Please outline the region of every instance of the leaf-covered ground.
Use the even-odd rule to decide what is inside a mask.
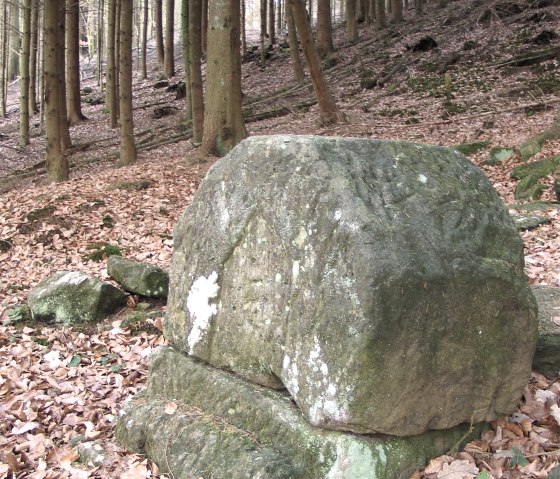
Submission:
[[[23,151],[17,147],[17,90],[10,92],[8,118],[0,121],[0,242],[0,478],[158,477],[156,465],[116,447],[112,433],[114,420],[127,397],[144,386],[150,350],[164,341],[159,332],[166,307],[153,303],[151,313],[143,316],[134,309],[140,298],[131,296],[128,307],[95,329],[62,329],[30,323],[20,326],[18,307],[25,303],[29,289],[56,270],[77,270],[108,280],[103,250],[109,245],[120,248],[123,255],[167,268],[172,251],[173,227],[214,158],[204,158],[188,140],[141,150],[138,164],[125,169],[113,168],[117,132],[108,128],[103,106],[83,104],[88,121],[71,129],[76,148],[71,181],[55,186],[45,184],[42,172],[44,149],[41,124],[34,122],[32,145]],[[551,126],[560,109],[558,59],[527,68],[498,67],[499,63],[521,52],[546,48],[532,42],[542,31],[557,29],[560,7],[528,8],[529,3],[502,0],[494,3],[452,2],[446,10],[430,10],[420,22],[408,21],[372,36],[370,27],[362,24],[360,43],[344,45],[343,28],[337,31],[336,65],[326,71],[340,106],[351,118],[350,124],[331,127],[318,126],[316,106],[300,109],[293,106],[312,97],[310,86],[292,84],[289,55],[277,47],[264,70],[254,63],[244,64],[243,88],[248,109],[266,111],[288,105],[290,115],[247,123],[250,134],[299,133],[402,139],[447,145],[488,140],[489,146],[470,156],[477,165],[487,158],[490,146],[516,147]],[[416,478],[479,478],[560,477],[557,467],[560,462],[560,383],[534,374],[516,413],[493,424],[491,429],[457,455],[434,458],[425,470],[414,473]],[[173,135],[189,135],[180,125],[182,103],[164,89],[153,89],[156,73],[146,81],[136,81],[135,116],[138,140],[145,145],[172,140]],[[530,282],[560,286],[560,209],[551,204],[542,213],[550,222],[521,234],[525,244],[527,274]],[[481,166],[506,204],[513,204],[516,181],[510,178],[511,169],[521,163],[516,155],[495,166]],[[460,60],[449,68],[452,81],[450,93],[434,67],[450,52],[459,52]],[[406,64],[381,88],[363,89],[359,83],[364,76],[382,76],[402,61]],[[440,49],[416,53],[407,48],[429,34],[437,40]],[[550,141],[531,161],[560,154],[560,141]],[[154,109],[163,105],[176,108],[169,117],[153,119]],[[140,318],[141,327],[127,327],[131,314]],[[556,199],[550,187],[542,199],[552,201]],[[507,11],[499,6],[516,4],[524,8]],[[102,95],[91,78],[92,97]],[[96,251],[102,253],[99,263],[90,258]],[[479,46],[465,51],[466,41]]]

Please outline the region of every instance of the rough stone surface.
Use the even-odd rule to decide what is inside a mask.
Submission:
[[[178,349],[268,387],[286,387],[311,424],[329,429],[409,435],[450,427],[463,422],[490,420],[510,412],[516,406],[530,373],[537,333],[536,306],[524,274],[523,246],[507,211],[483,173],[455,150],[412,143],[316,137],[274,136],[248,138],[214,165],[176,227],[165,335]]]
[[[168,273],[156,266],[136,261],[118,256],[110,256],[107,263],[107,268],[108,274],[126,290],[133,293],[148,297],[167,297],[169,278]]]
[[[557,377],[560,373],[560,288],[547,286],[535,285],[532,289],[538,303],[539,334],[536,351],[533,361],[533,369],[550,377]]]
[[[120,308],[126,305],[126,296],[122,291],[108,283],[103,282],[96,278],[77,272],[58,272],[44,280],[31,290],[28,297],[28,301],[33,319],[70,325],[76,323],[81,323],[98,321],[115,312]]]
[[[156,350],[151,365],[147,389],[130,401],[120,415],[117,423],[116,436],[119,443],[130,450],[146,455],[156,462],[161,469],[176,479],[190,479],[202,477],[217,479],[385,479],[408,478],[416,468],[425,466],[428,459],[446,452],[456,446],[461,438],[466,442],[480,433],[480,428],[475,427],[471,434],[464,436],[468,426],[461,426],[445,431],[433,431],[409,438],[363,436],[313,428],[305,420],[288,395],[252,384],[228,372],[212,368],[169,347]]]

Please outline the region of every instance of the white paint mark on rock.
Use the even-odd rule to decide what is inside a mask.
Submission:
[[[294,283],[297,281],[299,274],[300,266],[300,262],[297,260],[293,262],[292,269],[292,279]]]
[[[193,322],[191,331],[187,339],[189,351],[189,355],[195,346],[200,340],[209,327],[211,317],[217,313],[217,309],[216,304],[210,304],[210,300],[216,297],[220,288],[217,283],[218,275],[214,270],[208,277],[201,276],[194,281],[191,287],[187,297],[186,305]]]
[[[425,175],[421,174],[419,174],[418,177],[418,179],[421,183],[426,184],[427,182],[427,177]]]

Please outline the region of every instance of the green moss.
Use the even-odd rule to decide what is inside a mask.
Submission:
[[[148,179],[141,179],[143,180],[131,181],[125,181],[113,183],[109,185],[107,189],[111,190],[115,189],[119,189],[129,191],[138,191],[147,189],[153,186],[153,181]]]
[[[546,187],[545,185],[538,183],[539,177],[529,175],[522,178],[519,182],[516,188],[515,195],[516,200],[532,200],[540,198]]]
[[[118,256],[122,256],[121,250],[119,246],[108,243],[94,243],[96,244],[88,245],[86,249],[94,251],[83,257],[84,261],[93,260],[91,261],[99,262],[109,257],[114,255]]]
[[[560,165],[560,155],[550,157],[537,161],[523,165],[514,168],[511,174],[511,178],[519,180],[529,176],[540,179],[553,174]]]
[[[425,76],[421,76],[409,78],[406,82],[406,84],[412,92],[417,93],[428,93],[432,96],[438,97],[439,96],[443,96],[444,94],[443,90],[439,92],[439,89],[445,86],[445,76],[427,75]]]
[[[114,219],[108,214],[104,216],[102,222],[102,227],[106,228],[111,229],[114,227]]]
[[[13,242],[11,238],[7,238],[3,239],[0,239],[0,252],[5,252],[10,250],[13,246]]]
[[[48,205],[48,206],[30,211],[26,216],[28,221],[32,222],[46,218],[51,216],[57,209],[52,205]]]
[[[460,144],[452,146],[452,148],[467,156],[475,153],[485,148],[492,142],[486,139],[485,141],[480,141],[469,143]]]

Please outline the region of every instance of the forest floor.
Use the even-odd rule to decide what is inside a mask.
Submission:
[[[71,128],[73,143],[71,180],[55,186],[46,184],[44,172],[44,126],[34,117],[31,145],[23,150],[17,146],[18,83],[11,85],[7,117],[0,120],[0,478],[109,477],[135,478],[159,476],[156,464],[118,448],[113,439],[114,421],[127,397],[144,387],[150,350],[165,342],[160,333],[166,305],[152,301],[150,314],[140,315],[134,307],[144,299],[131,295],[128,308],[93,330],[63,329],[21,322],[21,308],[31,287],[57,270],[81,271],[109,281],[104,253],[108,246],[118,247],[124,256],[167,267],[172,253],[173,227],[214,159],[205,157],[189,139],[189,129],[183,121],[184,102],[165,88],[154,88],[160,72],[154,69],[147,80],[135,79],[135,122],[139,156],[138,164],[118,170],[113,164],[118,152],[118,131],[109,129],[104,104],[92,104],[104,97],[91,74],[93,68],[84,59],[83,68],[86,73],[83,110],[89,121]],[[412,19],[407,11],[405,23],[376,32],[369,25],[360,25],[360,42],[346,45],[342,28],[336,29],[336,50],[326,73],[339,106],[350,118],[348,125],[320,126],[309,81],[300,84],[293,82],[288,49],[276,45],[263,69],[255,60],[242,65],[245,114],[250,135],[283,133],[330,135],[417,141],[449,146],[484,141],[488,143],[469,157],[485,172],[513,214],[524,210],[513,197],[518,182],[510,177],[513,167],[522,164],[519,154],[492,166],[483,164],[492,146],[515,148],[552,126],[560,111],[559,57],[527,66],[514,66],[511,59],[521,54],[558,46],[560,7],[547,0],[478,2],[456,0],[443,10],[428,10],[422,19]],[[415,472],[413,478],[481,478],[560,477],[560,383],[534,373],[516,413],[495,423],[481,438],[469,444],[463,453],[433,459],[425,470]],[[530,283],[560,286],[560,208],[548,176],[539,211],[547,223],[520,233],[525,244],[526,270]],[[550,140],[530,162],[560,154],[560,140]],[[430,36],[439,47],[421,51],[419,41]],[[94,252],[101,252],[101,262],[91,258]],[[131,328],[130,317],[141,321]],[[378,86],[365,85],[375,78]],[[456,62],[444,65],[457,54]],[[172,84],[181,79],[180,70]]]

